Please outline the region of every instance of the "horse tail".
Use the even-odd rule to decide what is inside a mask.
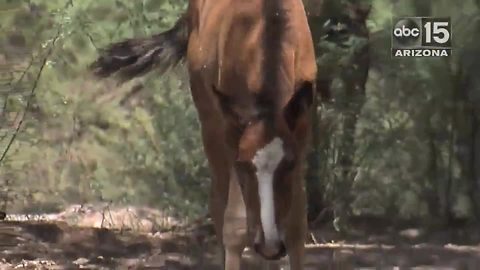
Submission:
[[[89,67],[97,77],[104,78],[114,75],[122,82],[127,81],[145,74],[157,68],[161,74],[175,66],[185,58],[188,44],[189,31],[187,14],[184,14],[175,24],[172,28],[164,32],[145,38],[134,38],[115,43],[100,51],[100,56]]]

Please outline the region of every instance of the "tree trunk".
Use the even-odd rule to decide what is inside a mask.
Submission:
[[[466,49],[463,53],[463,57],[460,58],[460,72],[456,75],[457,81],[455,86],[457,100],[456,127],[455,131],[457,135],[456,144],[456,153],[461,165],[461,172],[462,178],[467,180],[468,195],[472,204],[474,213],[477,219],[480,218],[480,122],[480,94],[480,78],[477,76],[480,71],[480,50],[476,49]]]
[[[369,47],[367,45],[355,55],[352,65],[346,69],[341,77],[345,84],[346,93],[341,110],[343,115],[342,128],[342,134],[339,152],[339,164],[341,171],[341,182],[340,189],[342,193],[339,197],[337,203],[336,212],[340,214],[339,218],[344,218],[348,216],[352,210],[350,206],[353,201],[351,191],[353,182],[357,172],[354,160],[356,150],[355,141],[355,134],[359,115],[365,102],[365,85],[367,80],[369,67]],[[368,37],[368,32],[363,33],[364,37]]]
[[[339,154],[339,164],[334,165],[328,164],[330,160],[328,154],[331,147],[330,143],[333,130],[328,128],[330,126],[329,120],[321,116],[318,110],[313,128],[314,136],[313,140],[314,150],[309,159],[309,169],[307,173],[307,184],[309,191],[309,206],[311,210],[310,216],[314,217],[328,206],[332,206],[337,215],[344,216],[350,211],[351,198],[350,193],[353,180],[356,174],[356,169],[354,165],[355,145],[354,139],[359,114],[363,106],[365,98],[365,86],[367,79],[370,62],[369,48],[368,44],[360,48],[351,48],[355,51],[348,66],[338,70],[339,63],[328,65],[319,66],[319,71],[317,84],[318,90],[323,101],[332,101],[337,115],[341,115],[343,117],[334,117],[340,121],[337,125],[341,126],[342,132],[338,148]],[[329,18],[341,19],[348,29],[346,34],[368,40],[369,34],[366,24],[366,20],[369,14],[370,6],[366,6],[357,1],[307,0],[305,4],[309,18],[309,22],[316,47],[317,59],[327,52],[321,51],[319,44],[329,29],[322,28],[324,24]],[[339,166],[341,174],[335,184],[337,188],[333,195],[334,200],[327,203],[324,199],[325,188],[327,181],[335,181],[331,179],[326,179],[329,175],[333,175],[334,166]],[[336,94],[331,92],[330,86],[334,77],[339,77],[344,83],[346,94],[339,98]],[[336,42],[343,42],[339,38]],[[339,33],[340,36],[346,33]],[[340,48],[343,44],[338,44]]]

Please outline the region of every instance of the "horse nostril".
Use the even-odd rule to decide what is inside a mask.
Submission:
[[[279,259],[285,257],[287,254],[287,250],[284,242],[282,241],[281,240],[280,245],[279,252],[277,256],[278,258]]]
[[[255,242],[253,248],[254,246],[254,251],[258,254],[262,254],[261,250],[260,245],[259,243]]]

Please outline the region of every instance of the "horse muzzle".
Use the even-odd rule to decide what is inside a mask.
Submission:
[[[267,260],[278,260],[286,256],[287,252],[285,244],[282,240],[278,240],[271,243],[266,242],[263,236],[263,232],[262,234],[260,229],[256,235],[253,247],[256,253],[260,255],[262,257]]]

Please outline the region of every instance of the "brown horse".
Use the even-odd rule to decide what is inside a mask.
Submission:
[[[306,149],[310,131],[310,117],[315,97],[314,84],[317,73],[313,44],[302,0],[190,0],[188,9],[172,29],[151,37],[132,39],[111,45],[91,67],[100,78],[115,75],[122,80],[128,80],[155,69],[163,72],[186,58],[189,72],[191,92],[200,120],[204,148],[212,175],[210,202],[210,212],[214,222],[217,237],[223,248],[224,267],[228,270],[240,269],[241,254],[246,246],[252,246],[256,252],[266,259],[278,259],[288,254],[291,270],[303,269],[306,228],[306,199],[303,177]]]

